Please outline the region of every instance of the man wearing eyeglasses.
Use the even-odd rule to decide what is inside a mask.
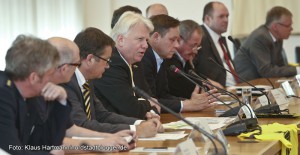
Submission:
[[[106,69],[110,67],[111,58],[114,41],[99,29],[90,27],[77,34],[74,41],[80,49],[80,57],[81,65],[75,70],[75,74],[72,76],[71,81],[63,85],[68,94],[68,99],[72,105],[71,117],[75,124],[81,127],[100,132],[116,133],[117,132],[125,129],[129,129],[137,132],[138,137],[153,137],[157,133],[155,124],[160,124],[159,121],[154,120],[144,121],[136,118],[123,116],[107,110],[99,99],[95,96],[93,79],[101,78]],[[116,89],[113,91],[117,92],[120,90]]]
[[[269,10],[267,14],[265,24],[259,27],[251,33],[247,39],[242,45],[237,54],[234,60],[236,66],[236,70],[241,77],[247,80],[250,80],[263,77],[267,78],[270,77],[282,77],[293,76],[300,73],[299,67],[289,66],[285,61],[285,54],[283,50],[283,39],[288,39],[293,29],[292,26],[292,13],[287,9],[283,7],[277,6]]]
[[[176,112],[197,111],[204,109],[213,105],[209,103],[213,103],[216,99],[206,93],[200,94],[198,87],[193,86],[193,91],[190,92],[190,96],[188,99],[174,96],[170,92],[168,87],[169,85],[167,77],[167,71],[170,69],[166,62],[166,59],[171,59],[179,45],[178,41],[179,37],[179,26],[180,22],[176,19],[167,15],[158,15],[150,18],[154,26],[154,30],[150,34],[149,42],[148,40],[149,45],[142,60],[144,71],[144,75],[151,89],[152,95],[157,98],[160,102]],[[215,93],[217,91],[212,89],[211,93]],[[180,89],[185,90],[185,86]],[[191,48],[196,48],[194,47],[188,47]]]
[[[166,59],[167,66],[175,65],[178,68],[183,71],[187,73],[191,70],[194,71],[195,67],[194,68],[193,60],[198,51],[201,48],[200,43],[201,45],[202,33],[201,27],[199,24],[192,20],[185,20],[180,22],[179,28],[180,32],[179,45],[176,49],[175,53],[171,59]],[[195,84],[192,83],[181,76],[168,69],[167,71],[168,81],[168,86],[171,94],[179,97],[190,98],[192,93],[195,88]],[[221,88],[222,88],[222,85],[216,82],[209,79],[208,80],[211,82],[215,85]],[[207,77],[203,77],[205,78],[207,79]]]

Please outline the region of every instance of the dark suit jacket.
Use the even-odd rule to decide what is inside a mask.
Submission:
[[[176,112],[179,112],[181,107],[180,101],[184,99],[183,98],[179,98],[174,96],[170,94],[168,87],[167,70],[169,70],[169,68],[165,62],[165,59],[163,62],[158,72],[157,71],[157,65],[154,53],[150,45],[148,45],[148,49],[147,49],[143,58],[141,62],[142,62],[144,71],[144,75],[148,84],[150,87],[153,97],[156,97],[158,100],[160,102]]]
[[[282,39],[275,44],[271,37],[267,27],[263,25],[252,32],[245,42],[242,45],[235,57],[234,61],[236,65],[236,70],[239,75],[246,80],[250,80],[262,77],[275,77],[292,76],[297,74],[296,67],[288,66],[285,65],[282,55]]]
[[[177,97],[190,98],[192,93],[195,88],[195,84],[192,83],[180,75],[168,69],[167,69],[168,87],[170,91],[170,94],[177,96]],[[189,70],[193,68],[191,66],[188,62],[185,64],[185,68],[179,58],[175,53],[171,59],[166,59],[165,62],[166,63],[168,67],[167,68],[169,68],[169,66],[174,65],[179,69],[187,73],[188,73]]]
[[[209,78],[213,80],[218,82],[224,86],[226,85],[226,71],[218,66],[212,62],[211,62],[207,59],[210,57],[220,64],[223,67],[223,63],[215,45],[214,45],[213,41],[206,28],[202,25],[201,24],[203,35],[203,36],[201,44],[202,48],[199,50],[194,62],[195,64],[196,73],[205,75]],[[226,40],[224,37],[223,40],[227,51],[229,51],[227,45]],[[230,53],[228,52],[230,59],[231,59]]]
[[[18,155],[35,154],[39,155],[40,154],[49,154],[48,152],[40,151],[29,151],[24,149],[24,145],[28,144],[31,135],[31,131],[34,123],[34,120],[28,121],[30,115],[27,115],[27,105],[25,101],[12,81],[7,77],[6,73],[0,71],[0,129],[0,138],[1,136],[0,144],[0,148],[11,154]],[[14,150],[9,148],[10,144],[12,146],[19,146],[23,147],[23,150]]]
[[[110,112],[105,109],[102,104],[101,101],[96,98],[94,91],[93,83],[89,81],[90,88],[91,90],[90,94],[91,94],[90,100],[91,98],[91,106],[90,104],[91,112],[91,120],[88,120],[84,108],[84,100],[82,92],[78,84],[78,82],[75,74],[74,74],[69,83],[63,84],[63,86],[66,90],[68,95],[68,99],[71,103],[72,104],[72,108],[71,117],[76,125],[93,130],[103,132],[115,133],[115,132],[126,129],[129,129],[129,124],[133,124],[137,119],[124,116],[116,114],[117,113]]]

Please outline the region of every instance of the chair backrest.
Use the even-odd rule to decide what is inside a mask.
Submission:
[[[295,52],[296,62],[299,63],[300,63],[300,46],[296,46],[298,47],[295,47]]]

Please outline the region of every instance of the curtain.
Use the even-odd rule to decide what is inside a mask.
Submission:
[[[4,70],[5,66],[5,57],[7,50],[11,45],[14,39],[20,34],[27,34],[36,36],[43,39],[46,39],[50,37],[57,36],[64,37],[73,40],[78,32],[81,30],[84,24],[84,1],[80,0],[0,0],[0,40],[1,44],[0,53],[0,70]]]
[[[294,31],[293,29],[292,34],[300,34],[300,11],[299,7],[300,5],[300,1],[298,0],[233,0],[233,16],[232,21],[233,19],[232,28],[232,34],[234,37],[238,37],[240,38],[244,37],[248,35],[255,29],[259,26],[265,23],[265,21],[266,15],[268,10],[275,6],[281,6],[285,7],[291,11],[293,15],[293,25]]]

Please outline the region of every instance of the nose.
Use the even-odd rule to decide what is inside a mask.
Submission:
[[[178,48],[179,46],[179,40],[178,38],[175,42],[174,40],[174,48]]]
[[[144,40],[142,44],[142,48],[147,49],[148,47],[148,45],[147,40]]]

